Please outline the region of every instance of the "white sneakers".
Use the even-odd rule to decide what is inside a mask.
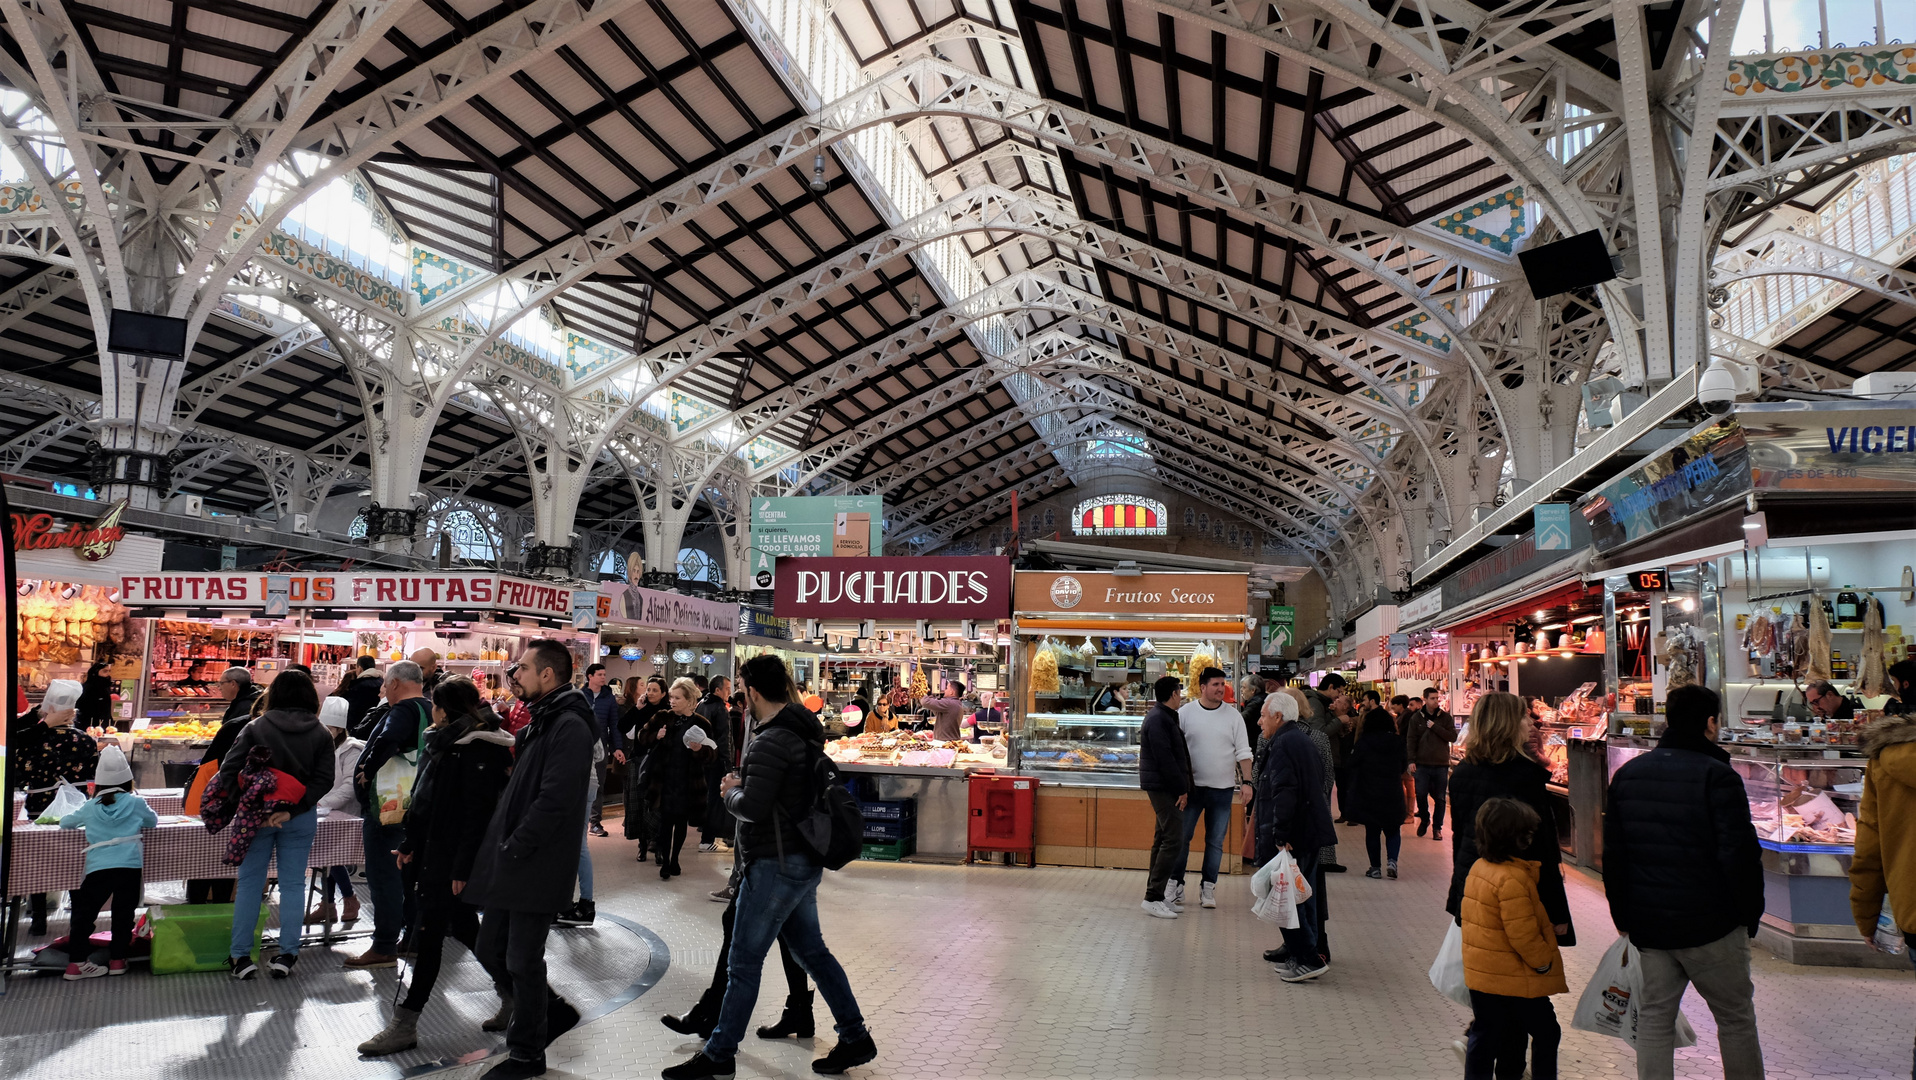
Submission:
[[[1217,907],[1215,894],[1216,884],[1212,882],[1205,882],[1201,884],[1200,897],[1201,906],[1208,909]]]
[[[1142,910],[1148,915],[1156,918],[1167,919],[1177,919],[1178,913],[1164,900],[1156,901],[1146,900],[1142,902]]]
[[[1184,886],[1182,882],[1174,879],[1166,883],[1164,903],[1174,911],[1181,913],[1184,909]]]

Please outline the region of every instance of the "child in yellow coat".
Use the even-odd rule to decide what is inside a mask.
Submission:
[[[1568,992],[1562,958],[1537,886],[1540,863],[1515,857],[1528,847],[1541,821],[1535,811],[1517,799],[1499,798],[1485,801],[1476,816],[1476,838],[1481,855],[1467,877],[1461,911],[1465,981],[1471,996],[1475,1025],[1465,1063],[1465,1080],[1492,1080],[1496,1076],[1519,1076],[1528,1043],[1532,1080],[1556,1080],[1561,1029],[1548,996]]]

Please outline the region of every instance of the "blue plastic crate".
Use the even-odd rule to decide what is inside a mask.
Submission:
[[[878,820],[893,821],[915,818],[915,799],[899,800],[864,800],[859,803],[861,816],[868,821]]]
[[[915,820],[889,821],[869,820],[864,821],[863,838],[868,843],[876,841],[885,842],[915,837]]]

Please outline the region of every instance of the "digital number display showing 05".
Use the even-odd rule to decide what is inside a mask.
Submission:
[[[1669,576],[1666,569],[1638,570],[1632,576],[1634,588],[1638,591],[1667,591],[1669,587]]]

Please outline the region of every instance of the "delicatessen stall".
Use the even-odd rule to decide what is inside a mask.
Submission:
[[[1204,668],[1216,666],[1234,680],[1243,673],[1243,658],[1255,626],[1248,615],[1248,581],[1245,574],[1018,571],[1014,586],[1010,758],[1015,769],[1038,778],[1037,858],[1053,864],[1144,868],[1154,833],[1154,814],[1138,783],[1138,741],[1143,715],[1154,701],[1154,681],[1169,674],[1187,683],[1186,697],[1195,697],[1194,679]],[[1236,872],[1244,825],[1239,812],[1225,844],[1226,872]],[[1201,839],[1192,857],[1201,859]]]
[[[796,639],[822,646],[813,691],[829,730],[826,751],[848,775],[866,778],[865,789],[878,802],[912,800],[916,822],[908,846],[916,853],[960,858],[967,854],[970,773],[1006,768],[1009,753],[1007,736],[995,732],[976,682],[982,673],[997,678],[1009,661],[999,623],[1010,616],[1011,576],[1009,559],[998,557],[865,557],[781,557],[775,568],[774,614],[787,620]],[[891,708],[891,721],[881,720],[855,704],[884,702]],[[925,719],[946,721],[926,730]]]
[[[1614,644],[1610,654],[1623,690],[1611,718],[1606,775],[1656,744],[1669,690],[1695,682],[1722,696],[1721,739],[1744,780],[1765,863],[1766,911],[1757,941],[1784,959],[1811,964],[1871,965],[1881,961],[1856,935],[1846,895],[1856,818],[1867,761],[1857,748],[1859,733],[1890,699],[1886,667],[1909,656],[1911,629],[1916,628],[1916,468],[1886,451],[1886,430],[1916,427],[1916,409],[1888,402],[1744,405],[1689,432],[1643,464],[1592,494],[1582,509],[1593,524]]]
[[[599,629],[602,661],[615,681],[659,675],[669,681],[686,675],[731,676],[734,670],[734,641],[739,632],[740,606],[699,597],[645,588],[620,582],[605,582],[600,585]]]

